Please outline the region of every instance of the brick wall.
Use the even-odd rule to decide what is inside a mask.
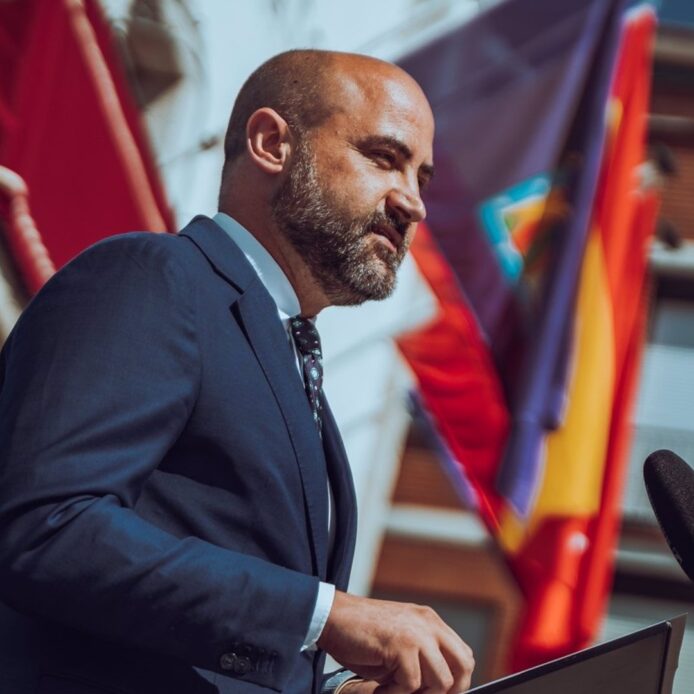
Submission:
[[[675,157],[678,169],[677,174],[667,180],[663,191],[661,217],[671,222],[682,236],[687,239],[694,240],[694,146],[678,145],[679,146],[669,145]]]

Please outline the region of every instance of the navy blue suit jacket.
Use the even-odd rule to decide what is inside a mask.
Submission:
[[[199,216],[177,236],[136,232],[108,239],[88,249],[52,278],[26,309],[5,345],[0,364],[0,597],[16,611],[13,632],[23,645],[21,661],[39,682],[39,692],[197,693],[282,691],[300,694],[319,690],[323,657],[299,652],[314,608],[319,578],[345,589],[353,553],[356,518],[353,486],[342,444],[330,411],[326,406],[323,440],[318,435],[288,341],[272,299],[239,249],[213,221]],[[330,559],[327,555],[327,474],[335,495],[337,539]]]

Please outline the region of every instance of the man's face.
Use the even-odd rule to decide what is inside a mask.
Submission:
[[[345,106],[298,143],[289,172],[273,199],[273,214],[277,225],[301,255],[325,294],[333,305],[355,305],[371,299],[382,299],[391,294],[395,286],[396,274],[410,244],[417,223],[423,219],[425,212],[420,193],[432,174],[431,157],[433,122],[428,104],[414,82],[391,77],[340,86]]]

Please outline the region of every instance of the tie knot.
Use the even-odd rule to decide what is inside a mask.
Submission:
[[[318,359],[322,358],[321,346],[319,334],[312,321],[299,316],[295,316],[290,319],[290,328],[295,342],[300,353],[305,356],[310,355]]]

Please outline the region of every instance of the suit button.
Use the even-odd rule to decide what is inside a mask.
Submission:
[[[225,653],[220,658],[220,666],[223,670],[232,672],[237,675],[245,675],[252,669],[252,665],[250,659],[244,656],[240,656],[235,653]]]

